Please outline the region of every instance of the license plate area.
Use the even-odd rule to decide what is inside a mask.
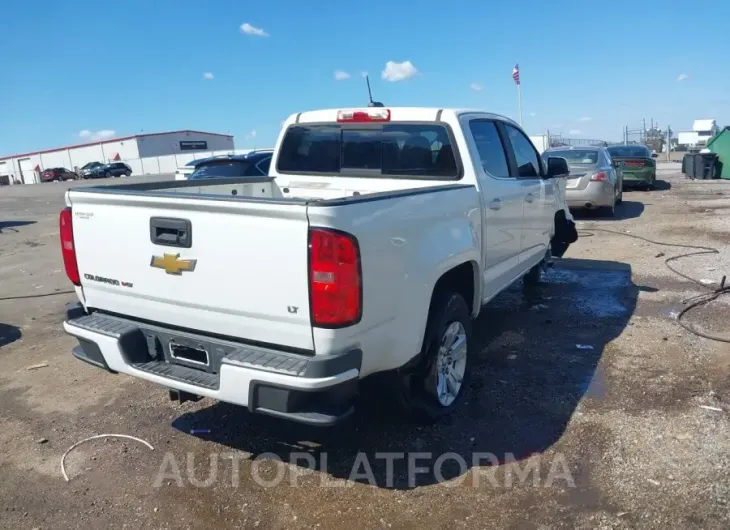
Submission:
[[[204,367],[206,368],[210,366],[210,357],[208,351],[201,345],[197,345],[193,346],[177,342],[173,340],[169,344],[169,349],[170,357],[180,364],[190,364],[199,367]]]

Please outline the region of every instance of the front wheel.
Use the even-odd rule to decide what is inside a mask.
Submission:
[[[461,294],[451,291],[444,291],[435,294],[428,321],[421,353],[417,364],[406,372],[398,374],[398,395],[400,407],[407,415],[423,420],[434,421],[453,412],[463,399],[470,375],[471,348],[473,344],[471,315],[466,302]]]

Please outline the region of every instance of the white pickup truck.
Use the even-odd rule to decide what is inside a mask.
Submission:
[[[329,425],[348,416],[364,377],[385,373],[395,384],[393,397],[407,412],[432,419],[455,410],[463,397],[476,348],[470,324],[484,304],[521,277],[533,278],[551,255],[561,255],[576,238],[575,228],[555,188],[568,171],[566,160],[552,157],[544,163],[525,133],[510,119],[474,110],[372,107],[359,109],[313,111],[291,115],[280,132],[268,177],[160,182],[69,189],[59,221],[64,266],[81,302],[68,307],[64,330],[79,339],[75,357],[111,372],[128,374],[168,387],[174,400],[214,398],[259,412],[312,424]]]

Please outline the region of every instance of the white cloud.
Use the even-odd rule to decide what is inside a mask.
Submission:
[[[387,81],[394,82],[410,79],[419,73],[417,69],[410,61],[406,61],[399,63],[392,61],[387,61],[385,68],[382,72],[382,79]]]
[[[243,23],[240,27],[241,32],[250,35],[260,37],[268,37],[269,35],[267,32],[260,28],[258,28],[248,23]]]
[[[572,129],[568,131],[569,136],[570,135],[578,135],[582,133],[582,131],[577,129]]]
[[[481,84],[474,82],[475,83],[471,83],[470,88],[475,91],[481,91],[483,90],[483,86]]]
[[[338,70],[334,72],[334,76],[335,80],[345,80],[350,78],[351,77],[349,73],[348,73],[344,71]]]
[[[253,129],[247,134],[245,138],[246,140],[255,138],[257,135],[257,133],[255,129]]]
[[[684,73],[682,73],[677,77],[677,81],[680,82],[685,80],[688,79],[689,75]]]
[[[82,130],[77,134],[80,138],[94,141],[107,139],[112,137],[116,134],[114,130],[102,130],[94,131],[86,130]]]
[[[214,78],[214,77],[213,73],[209,72],[205,72],[204,74],[203,72],[203,78],[207,80],[210,80]]]
[[[532,117],[538,116],[537,115],[537,113],[533,112],[531,112],[528,114]]]
[[[559,129],[563,127],[563,124],[555,124],[550,127],[552,128]]]
[[[592,120],[592,117],[586,116],[580,117],[578,121],[584,122],[588,122]]]

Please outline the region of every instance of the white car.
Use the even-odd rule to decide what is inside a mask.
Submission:
[[[533,278],[555,249],[560,255],[577,236],[555,191],[555,178],[568,175],[565,158],[549,158],[545,164],[524,132],[510,119],[472,109],[372,108],[303,112],[290,117],[281,131],[267,177],[148,183],[70,189],[59,221],[65,270],[76,289],[80,304],[69,308],[64,329],[80,341],[73,355],[109,372],[122,373],[167,386],[177,400],[211,397],[259,412],[312,424],[332,424],[350,415],[361,380],[376,373],[393,373],[393,401],[409,412],[432,419],[451,412],[462,402],[477,350],[471,323],[486,303],[524,275]]]

